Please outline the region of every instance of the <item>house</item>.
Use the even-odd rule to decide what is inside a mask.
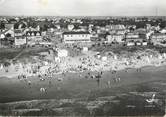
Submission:
[[[2,32],[0,32],[0,40],[5,38],[5,34]]]
[[[73,24],[69,24],[68,26],[68,30],[71,31],[74,29],[74,25]]]
[[[151,40],[151,41],[154,45],[159,44],[161,45],[166,43],[166,34],[160,33],[154,33],[153,35],[152,33]]]
[[[12,23],[6,23],[5,25],[5,29],[8,30],[14,30],[14,24]]]
[[[139,45],[137,46],[142,45],[143,45],[143,42],[144,44],[146,41],[143,37],[142,39],[138,33],[127,33],[125,39],[126,45],[128,46]],[[144,45],[147,45],[145,44]]]
[[[114,30],[125,29],[127,28],[123,25],[108,25],[105,27],[109,30]]]
[[[2,46],[2,42],[5,38],[5,34],[2,32],[0,32],[0,47],[4,47]]]
[[[80,31],[78,32],[64,32],[63,35],[64,43],[70,44],[77,43],[87,43],[91,42],[90,38],[91,40],[91,34],[88,32],[84,32]]]
[[[116,34],[120,34],[124,35],[126,32],[126,30],[124,29],[117,29],[116,32]]]
[[[1,32],[0,33],[0,40],[1,42],[0,41],[1,45],[9,46],[13,45],[14,41],[14,30],[10,29],[11,30],[5,30]]]
[[[57,24],[54,26],[58,29],[61,29],[61,26]]]
[[[18,29],[14,30],[14,34],[15,38],[17,36],[22,36],[23,34],[21,29]]]
[[[4,33],[7,38],[10,37],[14,37],[14,30],[10,29],[9,30],[5,30]]]
[[[139,34],[139,37],[144,39],[148,39],[147,34],[149,33],[145,30],[147,29],[141,28],[139,28],[134,31]]]
[[[26,37],[24,36],[16,36],[14,40],[15,47],[16,46],[18,46],[25,45],[27,41],[26,42]]]
[[[9,23],[13,24],[17,23],[17,20],[14,18],[13,18],[9,20]]]
[[[27,44],[29,45],[33,45],[37,44],[42,41],[42,33],[39,31],[28,31],[26,32]]]
[[[27,41],[26,40],[25,34],[24,36],[22,30],[18,29],[19,30],[14,30],[14,45],[17,46],[25,45]]]
[[[131,39],[133,39],[131,38],[135,39],[139,38],[139,34],[137,33],[127,33],[126,36],[127,40],[128,38]]]
[[[166,35],[166,29],[165,28],[161,30],[160,33],[165,33]]]
[[[116,34],[116,30],[109,30],[108,32],[111,34]]]
[[[106,38],[108,43],[116,42],[119,43],[125,42],[123,40],[125,37],[125,35],[121,34],[109,34],[111,35],[107,35]]]

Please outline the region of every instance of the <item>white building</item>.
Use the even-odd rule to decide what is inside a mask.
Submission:
[[[1,33],[3,34],[0,33],[0,39],[4,39],[5,38],[5,34]]]
[[[125,42],[122,40],[126,37],[124,35],[120,34],[110,34],[112,35],[107,35],[106,40],[107,38],[108,43],[116,42],[119,43]]]
[[[26,38],[27,37],[23,36],[23,32],[22,31],[18,29],[19,30],[15,30],[14,33],[14,40],[15,46],[20,46],[26,44],[27,40],[26,42]]]
[[[58,50],[58,57],[67,57],[68,55],[68,51],[64,49],[60,50]]]
[[[27,44],[30,45],[39,44],[37,43],[42,42],[42,35],[40,31],[27,31],[26,34],[27,40]]]
[[[153,33],[151,37],[151,41],[154,45],[158,44],[161,45],[165,45],[166,43],[166,34],[160,33],[154,33],[154,35]]]
[[[84,32],[80,31],[82,32],[65,32],[63,33],[64,43],[70,44],[75,43],[82,43],[91,42],[90,38],[91,40],[91,34],[88,32]]]
[[[26,44],[26,37],[24,36],[16,36],[14,40],[15,46],[18,46]]]
[[[68,30],[71,31],[74,29],[74,25],[70,24],[69,26],[68,24]]]

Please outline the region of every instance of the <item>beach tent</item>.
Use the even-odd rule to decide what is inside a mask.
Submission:
[[[150,62],[150,60],[148,56],[147,55],[146,59],[149,64]]]
[[[44,65],[48,65],[48,62],[46,61],[45,60]]]
[[[103,56],[102,59],[102,61],[107,61],[107,57],[105,56]]]
[[[1,69],[3,69],[3,65],[1,63],[0,68]]]
[[[101,57],[101,55],[97,55],[97,58],[100,59]]]
[[[160,59],[162,59],[162,56],[160,55],[157,57]]]
[[[117,60],[117,55],[114,55],[114,59]]]
[[[87,52],[88,51],[88,47],[83,47],[83,52]]]
[[[147,44],[147,42],[143,42],[142,45],[146,46]]]
[[[163,57],[166,58],[166,53],[163,53]]]
[[[60,62],[60,58],[59,57],[55,57],[55,61],[58,62]]]
[[[68,51],[64,49],[60,50],[58,50],[58,57],[67,57],[68,55]]]
[[[150,55],[150,58],[153,58],[153,55]]]
[[[125,64],[128,65],[129,65],[129,61],[126,60]]]

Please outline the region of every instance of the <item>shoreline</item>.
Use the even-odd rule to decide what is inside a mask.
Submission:
[[[127,67],[120,69],[116,69],[115,71],[119,72],[119,71],[129,70],[138,69],[142,69],[151,68],[149,69],[156,68],[163,68],[163,66],[165,70],[166,68],[166,64],[164,64],[159,66],[157,65],[147,65],[136,67]],[[78,71],[80,72],[74,71],[75,72],[71,71],[72,72],[69,71],[65,73],[64,74],[78,74],[78,73],[81,74],[79,73],[83,74],[81,73],[93,72],[93,73],[97,72],[101,72],[102,71],[95,71],[97,70],[91,71],[88,70],[84,71]],[[15,79],[19,76],[17,75],[13,76],[15,77],[1,76],[0,74],[0,79],[3,78],[11,79]],[[61,71],[60,73],[54,73],[53,77],[54,76],[57,75],[58,76],[63,74]],[[28,78],[37,78],[37,75],[31,75],[33,76],[28,76]],[[111,70],[103,70],[102,72],[111,72]],[[159,69],[154,69],[157,70]],[[112,71],[114,71],[113,69]],[[129,71],[125,71],[127,72]]]

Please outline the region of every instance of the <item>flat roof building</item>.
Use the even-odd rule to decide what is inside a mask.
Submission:
[[[80,32],[64,32],[63,35],[64,43],[72,44],[73,43],[82,43],[91,42],[91,34],[88,32],[78,31]]]

